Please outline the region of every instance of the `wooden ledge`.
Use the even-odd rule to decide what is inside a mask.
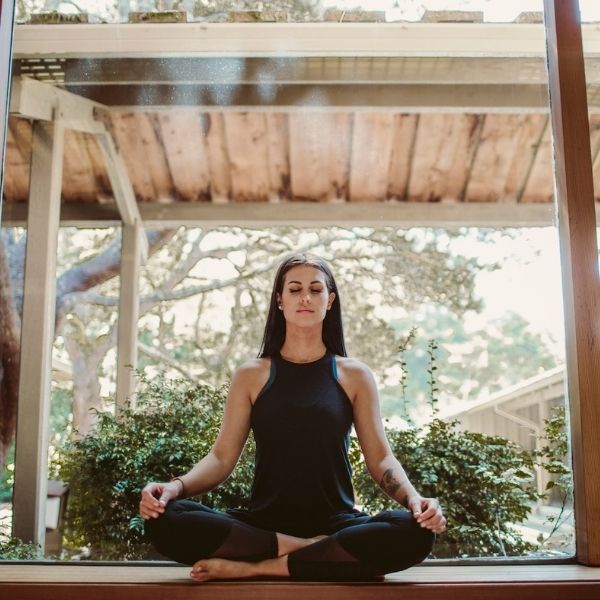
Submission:
[[[384,600],[402,598],[406,600],[446,600],[450,599],[473,600],[516,600],[520,599],[569,600],[598,600],[600,596],[600,569],[576,565],[530,565],[456,566],[423,566],[388,575],[383,581],[342,583],[292,582],[285,580],[222,581],[196,584],[188,578],[189,568],[177,566],[142,566],[124,565],[96,566],[65,564],[52,565],[5,563],[0,566],[0,597],[23,600],[42,598],[46,600],[90,600],[109,598],[113,600],[145,600],[158,597],[173,600],[237,600],[241,597],[248,600],[322,600],[325,596],[329,600],[371,600],[376,594],[377,600]]]

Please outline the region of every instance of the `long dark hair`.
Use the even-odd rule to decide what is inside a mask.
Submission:
[[[335,292],[335,298],[323,321],[322,339],[329,352],[341,356],[347,356],[344,339],[339,292],[331,268],[325,260],[311,253],[297,253],[285,258],[279,266],[275,277],[268,314],[259,356],[260,358],[278,355],[285,339],[286,329],[286,324],[283,312],[278,309],[277,295],[282,293],[285,275],[293,267],[305,265],[317,268],[324,273],[328,292]]]

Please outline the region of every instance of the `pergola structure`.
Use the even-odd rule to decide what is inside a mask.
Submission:
[[[214,224],[339,223],[450,226],[506,226],[551,224],[555,221],[552,187],[556,186],[564,281],[569,390],[576,484],[578,561],[600,565],[600,474],[596,457],[600,447],[593,429],[599,427],[600,306],[593,183],[600,144],[600,35],[594,26],[584,26],[589,78],[586,90],[580,28],[574,1],[545,0],[546,24],[429,23],[367,24],[175,24],[18,26],[15,39],[3,224],[27,223],[29,240],[27,252],[15,496],[15,533],[25,539],[43,541],[49,381],[57,231],[59,223],[81,225],[123,223],[123,255],[118,357],[118,402],[134,391],[127,365],[136,361],[137,281],[144,257],[143,228],[168,224],[209,225]],[[64,165],[71,149],[96,175],[90,180]],[[551,172],[550,130],[554,141],[555,182],[543,175]],[[30,166],[25,166],[28,148],[32,152]],[[548,84],[553,108],[548,112]]]

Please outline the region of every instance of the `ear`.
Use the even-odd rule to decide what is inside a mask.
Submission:
[[[328,305],[328,309],[330,309],[335,299],[336,295],[334,292],[330,292],[329,297]]]

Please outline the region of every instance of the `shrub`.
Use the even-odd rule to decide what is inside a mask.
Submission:
[[[160,377],[151,381],[140,375],[136,409],[126,408],[117,420],[111,413],[100,413],[95,433],[72,443],[62,458],[61,477],[70,483],[70,497],[67,518],[67,542],[76,547],[89,546],[92,559],[139,559],[153,556],[151,547],[143,541],[143,519],[137,515],[140,491],[149,480],[164,481],[187,471],[210,450],[219,430],[226,389],[193,384],[186,380],[166,380]],[[421,494],[439,498],[448,520],[448,531],[438,538],[432,554],[437,557],[519,555],[534,549],[511,525],[522,522],[528,516],[531,501],[538,498],[532,484],[533,459],[554,458],[550,465],[557,466],[564,447],[558,444],[561,424],[559,415],[546,423],[548,444],[539,454],[531,453],[504,439],[458,429],[456,422],[450,423],[435,419],[424,429],[386,430],[394,454],[402,461],[411,481]],[[253,474],[254,441],[251,435],[232,477],[201,499],[204,504],[222,510],[230,507],[247,506]],[[396,503],[382,492],[366,471],[357,440],[353,436],[350,452],[357,503],[370,512],[396,507]]]
[[[43,554],[41,548],[34,544],[24,542],[18,538],[10,535],[10,528],[4,524],[0,524],[0,560],[34,560],[43,558]]]
[[[186,380],[166,380],[161,377],[151,381],[140,374],[135,410],[130,405],[120,412],[118,420],[109,412],[100,412],[95,432],[68,445],[61,461],[61,477],[70,483],[70,496],[66,522],[66,542],[76,547],[89,547],[91,559],[139,559],[152,556],[151,547],[143,540],[143,519],[137,515],[141,490],[148,481],[166,481],[187,471],[209,451],[218,434],[226,389],[193,384]],[[250,439],[245,452],[229,480],[202,498],[202,502],[210,507],[243,506],[249,497],[252,472],[253,443]]]
[[[511,525],[523,521],[529,513],[531,501],[537,497],[532,485],[533,458],[529,452],[504,439],[457,429],[457,422],[447,423],[436,418],[423,430],[412,429],[404,431],[388,430],[387,435],[394,453],[402,463],[410,480],[422,495],[437,497],[442,505],[448,522],[448,531],[438,538],[433,551],[435,557],[519,555],[533,549]],[[355,440],[352,449],[352,461],[355,465],[355,488],[358,500],[367,511],[376,511],[397,506],[395,502],[386,495],[376,486],[360,460],[360,450]]]

